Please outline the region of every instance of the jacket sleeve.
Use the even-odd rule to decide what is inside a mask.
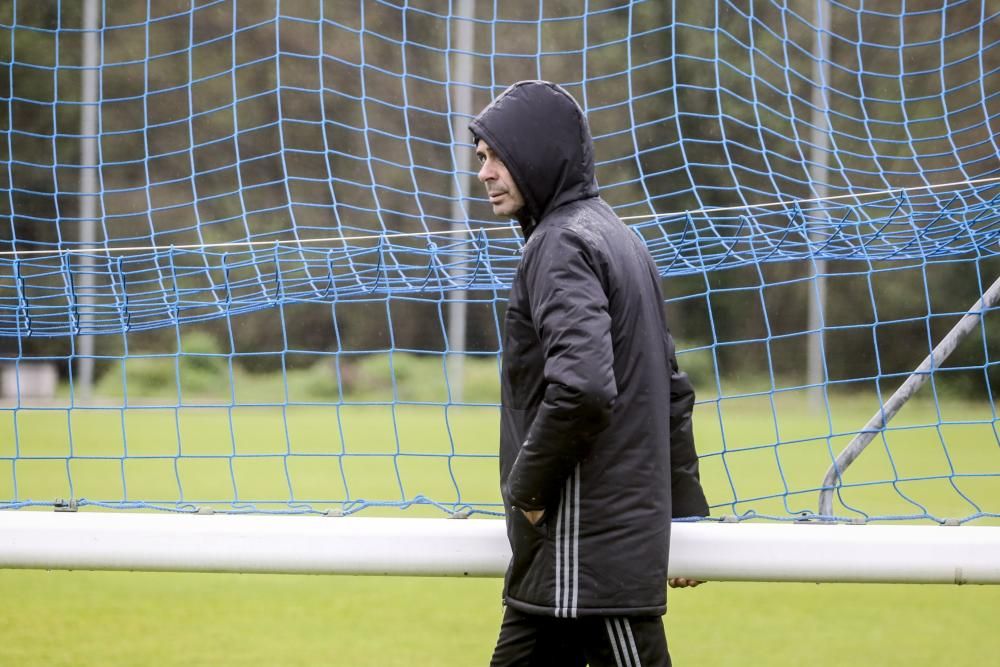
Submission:
[[[562,230],[551,230],[524,257],[526,286],[528,291],[532,319],[543,348],[545,386],[543,398],[507,480],[508,497],[514,506],[526,510],[539,510],[552,506],[564,481],[587,452],[597,434],[607,426],[617,391],[614,374],[610,319],[607,296],[598,272],[601,268],[596,251],[573,233]]]
[[[709,508],[705,495],[700,483],[698,456],[695,448],[692,421],[692,414],[695,401],[695,392],[687,374],[679,369],[676,359],[673,340],[668,332],[667,338],[669,361],[671,370],[670,393],[670,450],[671,472],[672,514],[673,518],[709,516]]]

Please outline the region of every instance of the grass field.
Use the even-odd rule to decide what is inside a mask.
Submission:
[[[474,665],[487,663],[501,613],[499,580],[25,571],[0,570],[0,665]],[[449,441],[441,407],[354,406],[333,408],[238,407],[20,411],[14,412],[0,411],[0,464],[0,498],[14,498],[12,455],[19,455],[17,498],[146,499],[160,501],[288,503],[292,487],[296,498],[324,507],[344,494],[346,480],[353,498],[396,499],[421,493],[449,503],[460,499],[448,469]],[[667,623],[677,665],[982,665],[995,663],[1000,643],[993,627],[1000,604],[1000,587],[761,584],[711,583],[698,589],[672,592]],[[812,414],[800,396],[778,394],[702,404],[696,424],[706,486],[717,515],[749,511],[782,514],[815,508],[816,488],[829,461],[828,446],[838,450],[850,438],[833,434],[859,428],[872,413],[873,396],[838,397],[828,413]],[[905,408],[885,444],[877,440],[850,471],[842,513],[851,515],[853,505],[874,513],[912,513],[921,505],[937,516],[967,517],[978,508],[995,512],[1000,504],[1000,458],[988,405],[946,401],[939,407],[919,402]],[[448,423],[457,456],[452,462],[463,501],[496,502],[496,412],[487,408],[451,409]],[[435,508],[415,508],[414,514],[441,515]],[[897,480],[894,484],[864,484],[875,480]]]
[[[311,405],[251,404],[262,396],[239,397],[230,407],[224,401],[171,407],[169,400],[131,406],[66,409],[51,406],[0,411],[0,498],[49,502],[56,498],[144,502],[161,507],[188,504],[229,508],[233,503],[267,509],[286,509],[291,502],[321,510],[344,507],[343,500],[399,503],[422,495],[447,505],[471,504],[495,510],[499,501],[496,458],[499,418],[494,407],[378,404]],[[749,513],[785,517],[816,510],[818,488],[831,461],[879,406],[873,394],[836,395],[823,410],[811,409],[802,392],[744,395],[703,403],[696,411],[696,432],[704,482],[715,515]],[[1000,454],[990,404],[959,401],[930,402],[914,399],[846,472],[836,511],[841,516],[890,515],[965,519],[982,511],[1000,512]],[[415,507],[407,511],[430,516],[443,516],[437,508]]]
[[[0,571],[0,664],[25,667],[212,666],[463,666],[487,664],[501,614],[499,580],[79,572],[8,571]],[[769,584],[739,584],[712,582],[697,589],[672,591],[666,623],[675,665],[749,666],[940,665],[978,667],[995,664],[1000,646],[995,627],[1000,601],[1000,587]]]

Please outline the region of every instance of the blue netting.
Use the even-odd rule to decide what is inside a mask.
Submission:
[[[529,3],[190,1],[102,3],[99,32],[85,27],[81,3],[43,3],[0,1],[0,53],[6,121],[0,129],[0,211],[9,221],[0,232],[0,353],[8,358],[0,408],[0,508],[52,503],[57,496],[103,506],[298,512],[429,505],[452,511],[495,511],[496,386],[502,309],[522,243],[511,222],[493,219],[476,186],[467,120],[514,80],[543,77],[563,84],[584,106],[594,132],[601,193],[646,242],[661,271],[682,356],[701,393],[700,449],[715,513],[794,519],[813,512],[822,477],[838,451],[996,277],[1000,208],[1000,1],[954,1],[943,7],[903,0],[872,2],[634,2],[569,0]],[[927,389],[842,480],[837,516],[871,518],[993,518],[1000,513],[1000,452],[991,387],[998,351],[989,315]],[[808,342],[822,338],[822,382],[804,375]],[[811,293],[827,299],[819,324],[806,318]],[[80,385],[80,361],[94,364],[95,387]],[[96,34],[96,61],[86,61],[87,36]],[[86,73],[96,75],[95,100],[87,96]],[[94,349],[79,336],[98,335]]]

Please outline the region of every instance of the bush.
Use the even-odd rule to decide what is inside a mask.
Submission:
[[[446,402],[449,398],[449,389],[454,401],[455,386],[449,372],[447,357],[437,354],[392,353],[392,354],[372,355],[342,362],[342,372],[346,397],[356,400],[391,400],[394,396],[401,401]],[[463,366],[464,384],[462,400],[468,402],[499,403],[499,381],[498,368],[495,357],[465,356]]]
[[[215,338],[206,332],[193,332],[184,336],[182,340],[182,350],[179,355],[163,354],[144,356],[140,353],[125,358],[123,362],[113,362],[102,375],[96,385],[96,394],[106,396],[122,396],[126,390],[129,397],[145,398],[175,395],[179,384],[183,395],[208,395],[219,394],[221,387],[228,385],[228,381],[221,379],[228,376],[228,362]]]

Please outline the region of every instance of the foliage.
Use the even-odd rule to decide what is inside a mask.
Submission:
[[[237,241],[290,229],[328,236],[333,229],[414,231],[449,224],[453,175],[448,97],[416,80],[401,97],[398,75],[418,73],[428,81],[448,81],[452,62],[432,55],[453,47],[452,36],[422,10],[384,2],[325,2],[322,25],[317,3],[290,3],[276,22],[274,3],[164,3],[104,3],[111,37],[102,41],[102,231],[110,242],[152,238],[159,244]],[[564,82],[593,109],[589,121],[598,135],[599,182],[617,184],[602,194],[625,214],[685,210],[699,205],[736,206],[783,183],[783,196],[813,196],[800,179],[812,91],[813,3],[679,2],[612,3],[580,27],[575,20],[535,21],[580,15],[587,3],[555,0],[541,4],[477,5],[476,51],[474,105],[480,108],[509,81],[540,76]],[[933,45],[954,26],[975,25],[984,12],[981,2],[950,3],[939,17],[901,11],[896,0],[866,2],[863,23],[851,5],[833,7],[830,52],[835,131],[852,141],[833,156],[853,183],[830,183],[840,190],[887,187],[875,174],[898,175],[901,184],[926,183],[925,167],[941,181],[963,179],[953,138],[929,129],[987,109],[979,81],[1000,66],[1000,49],[951,34],[947,55]],[[0,228],[0,242],[24,249],[78,241],[80,89],[80,4],[0,1],[0,96],[7,130],[18,129],[5,148],[12,172],[7,200],[9,224]],[[828,264],[826,363],[830,379],[873,377],[914,368],[954,318],[911,319],[928,313],[961,312],[998,273],[997,261],[923,263],[864,281],[848,263]],[[758,376],[804,377],[808,302],[812,264],[787,263],[667,280],[674,331],[694,348],[720,343],[711,360],[688,354],[693,373],[711,382],[717,373]],[[204,325],[233,359],[233,375],[305,369],[316,359],[291,359],[287,351],[357,353],[357,359],[389,348],[437,352],[447,349],[442,323],[441,293],[328,304],[295,304]],[[164,355],[174,331],[128,349],[139,358],[105,363],[105,395],[127,380],[141,396],[175,383],[195,395],[212,393],[211,372],[230,373],[211,355],[178,366]],[[986,344],[959,349],[952,363],[986,368],[952,383],[956,392],[980,393],[995,381],[1000,344],[990,325]],[[496,353],[503,294],[478,294],[468,316],[469,350]],[[0,339],[1,355],[70,357],[71,339],[31,337]],[[376,362],[343,361],[342,374],[358,395],[386,386]],[[977,170],[992,168],[990,118],[961,131]],[[97,351],[114,359],[124,348],[124,341],[104,336]],[[316,395],[339,395],[321,369],[316,371]],[[913,45],[904,51],[879,47],[881,35]],[[471,219],[488,219],[484,203],[466,201]],[[944,84],[959,97],[949,106],[934,93]],[[413,132],[423,138],[405,145],[406,165],[399,137]],[[299,145],[323,149],[320,155],[293,153]],[[31,168],[21,168],[16,155],[30,156]],[[402,384],[404,395],[429,392]],[[62,278],[54,271],[48,279],[58,289]],[[374,63],[390,76],[362,69]]]
[[[214,337],[203,331],[194,331],[183,338],[181,353],[176,355],[164,354],[137,354],[126,357],[106,368],[95,388],[97,394],[105,397],[126,395],[135,398],[165,397],[176,396],[178,391],[185,395],[210,395],[229,384],[221,380],[228,376],[229,361]]]
[[[400,352],[323,358],[309,366],[289,369],[284,372],[250,372],[223,353],[214,338],[206,332],[186,337],[183,353],[176,355],[149,355],[135,354],[107,365],[96,387],[96,394],[103,398],[124,397],[126,389],[130,399],[175,399],[178,393],[187,399],[228,400],[235,392],[242,403],[294,400],[313,402],[363,401],[446,402],[459,399],[454,395],[456,387],[449,385],[448,358],[442,355],[417,354]],[[462,359],[464,384],[462,398],[466,402],[493,404],[499,402],[499,370],[497,358],[492,355],[486,357],[470,356]]]

